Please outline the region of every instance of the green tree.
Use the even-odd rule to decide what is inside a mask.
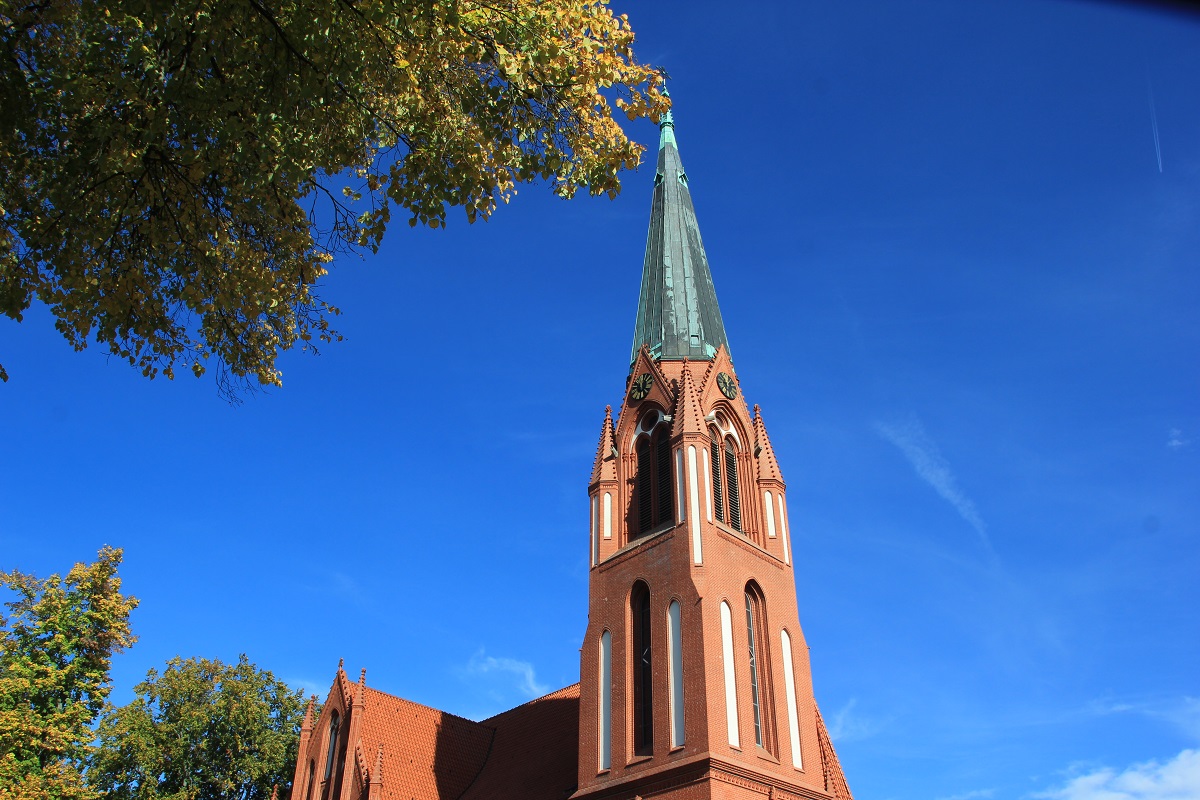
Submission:
[[[44,580],[15,571],[0,574],[0,586],[17,596],[4,604],[7,612],[0,613],[0,795],[8,799],[91,798],[95,795],[84,785],[81,769],[89,754],[93,725],[111,689],[109,671],[112,655],[133,644],[128,617],[139,601],[120,593],[121,582],[116,572],[122,558],[122,550],[104,547],[93,564],[76,564],[64,579],[55,574]]]
[[[259,669],[242,655],[235,666],[208,659],[172,659],[163,674],[151,669],[146,680],[135,687],[136,698],[126,706],[106,710],[98,729],[98,744],[87,773],[89,784],[113,800],[267,800],[276,786],[284,797],[294,769],[304,708],[302,693],[291,689],[268,672]]]
[[[448,206],[462,206],[469,221],[489,216],[522,182],[545,179],[559,195],[617,193],[619,170],[638,164],[642,148],[625,137],[612,112],[657,118],[668,106],[659,72],[636,61],[628,19],[613,14],[603,0],[145,0],[0,0],[0,309],[17,321],[35,298],[49,306],[58,329],[77,350],[95,340],[151,377],[186,367],[199,376],[211,359],[226,393],[255,383],[280,385],[277,355],[298,344],[303,350],[339,337],[329,322],[339,311],[319,297],[314,287],[338,250],[377,247],[396,205],[405,210],[410,225],[444,226]]]

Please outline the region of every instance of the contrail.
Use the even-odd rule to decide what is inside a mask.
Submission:
[[[1147,73],[1148,95],[1154,141],[1159,172],[1163,171],[1161,150],[1156,112],[1152,87],[1149,76]]]

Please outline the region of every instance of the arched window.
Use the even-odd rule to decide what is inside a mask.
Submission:
[[[670,427],[665,417],[657,410],[651,410],[640,421],[636,430],[634,451],[636,456],[637,470],[630,528],[634,536],[644,535],[662,523],[674,520],[672,457],[670,441]]]
[[[740,741],[734,660],[732,613],[729,603],[722,599],[720,606],[723,671],[725,692],[728,741],[731,746],[740,748]]]
[[[332,713],[329,729],[326,764],[324,772],[322,797],[326,800],[330,797],[333,789],[332,780],[340,726],[340,717],[335,709]]]
[[[600,730],[599,753],[599,767],[600,771],[609,770],[611,763],[611,708],[612,690],[611,667],[611,633],[606,629],[602,634],[600,642]]]
[[[311,800],[315,775],[315,761],[310,758],[307,774],[307,785],[305,793],[305,800]]]
[[[678,600],[673,600],[668,607],[668,674],[670,713],[670,743],[672,748],[681,746],[685,743],[683,680],[681,606]]]
[[[767,641],[763,596],[756,583],[751,582],[746,585],[745,599],[748,652],[748,667],[756,745],[772,750],[773,737],[771,733],[769,661],[767,654]]]
[[[729,513],[729,525],[736,530],[741,530],[741,522],[740,499],[737,470],[736,455],[732,441],[727,440],[725,447],[725,473],[727,486]]]
[[[639,580],[634,586],[631,595],[632,637],[633,718],[634,736],[634,752],[639,755],[651,755],[653,750],[653,658],[651,628],[650,597],[648,586]]]
[[[727,524],[733,529],[741,531],[742,527],[736,450],[732,436],[724,436],[719,430],[712,428],[710,432],[710,445],[711,473],[713,489],[714,515],[717,521]]]

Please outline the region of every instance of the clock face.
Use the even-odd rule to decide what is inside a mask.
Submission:
[[[648,395],[653,385],[653,377],[648,373],[643,373],[634,380],[631,389],[631,397],[635,400],[642,400]]]
[[[726,373],[720,372],[717,377],[717,383],[719,388],[723,395],[730,399],[734,399],[737,395],[738,389],[734,379]]]

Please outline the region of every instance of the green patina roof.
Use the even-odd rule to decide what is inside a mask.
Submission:
[[[673,118],[669,111],[660,122],[660,145],[633,346],[633,360],[644,343],[656,358],[669,360],[684,359],[711,360],[719,346],[729,348],[706,255],[703,247],[687,179],[676,144]]]

